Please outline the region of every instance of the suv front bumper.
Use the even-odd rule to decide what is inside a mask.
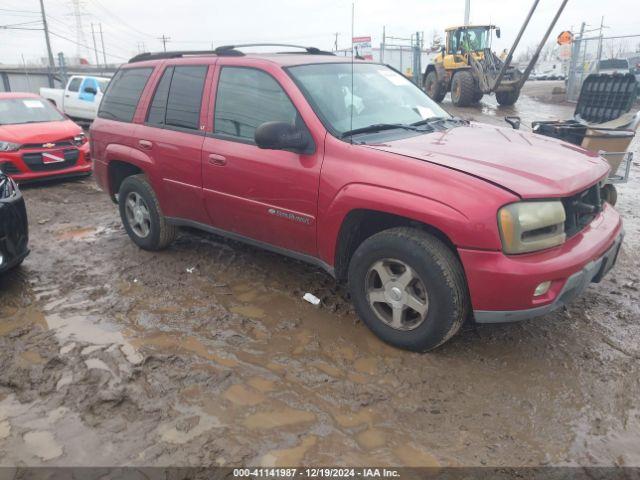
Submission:
[[[520,321],[540,316],[566,305],[583,292],[590,283],[599,281],[612,267],[616,260],[623,238],[622,224],[618,213],[606,203],[601,213],[583,230],[566,241],[562,246],[539,252],[521,255],[507,255],[499,252],[458,249],[466,273],[475,319],[479,323],[494,323]],[[548,292],[539,296],[533,296],[537,286],[546,281],[552,282]]]
[[[569,277],[552,303],[538,307],[523,310],[503,311],[474,311],[474,316],[477,323],[493,323],[514,322],[542,316],[568,304],[582,293],[590,283],[598,283],[611,269],[615,263],[625,234],[621,233],[607,252],[599,258],[590,262],[583,268]]]

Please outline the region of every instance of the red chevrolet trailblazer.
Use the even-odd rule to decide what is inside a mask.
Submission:
[[[181,226],[194,227],[242,241],[320,266],[340,281],[347,281],[357,313],[378,336],[396,346],[416,350],[431,350],[449,339],[469,317],[478,322],[509,322],[543,315],[569,302],[612,269],[622,240],[622,222],[617,212],[601,199],[600,190],[610,170],[607,162],[584,149],[543,136],[453,118],[401,74],[382,64],[349,61],[311,47],[297,53],[248,54],[240,47],[222,47],[213,52],[172,52],[138,55],[116,73],[90,131],[97,183],[117,202],[126,232],[140,248],[155,250],[169,246]]]
[[[18,182],[23,182],[54,177],[84,175],[88,174],[92,169],[89,153],[89,145],[81,127],[66,117],[49,102],[35,94],[25,93],[0,93],[0,170]]]

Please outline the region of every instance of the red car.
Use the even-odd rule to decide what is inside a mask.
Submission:
[[[87,138],[80,127],[65,116],[49,102],[35,94],[25,93],[0,93],[0,170],[18,182],[24,182],[54,177],[88,175],[92,169]]]
[[[566,304],[612,268],[622,241],[622,219],[612,207],[601,200],[600,189],[610,170],[606,161],[584,149],[542,136],[453,118],[401,74],[382,64],[349,61],[310,47],[301,53],[245,54],[242,48],[226,47],[209,53],[177,52],[140,55],[121,68],[112,81],[91,129],[96,181],[118,204],[123,224],[132,240],[143,249],[156,250],[169,246],[181,225],[194,227],[243,241],[317,265],[348,285],[357,313],[378,336],[395,346],[422,351],[435,348],[454,335],[464,321],[505,322],[540,316]]]

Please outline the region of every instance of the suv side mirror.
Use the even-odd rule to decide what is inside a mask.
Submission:
[[[310,141],[308,133],[304,130],[286,122],[273,121],[261,124],[255,131],[254,139],[258,147],[263,149],[286,150],[298,153],[309,153]]]
[[[496,28],[495,33],[496,31],[496,37],[499,38],[501,37],[501,33],[500,28]]]
[[[94,87],[88,86],[83,89],[83,91],[86,93],[95,95],[97,94],[97,90]]]

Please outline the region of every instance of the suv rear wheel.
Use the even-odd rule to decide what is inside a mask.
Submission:
[[[383,231],[365,240],[358,248],[351,259],[349,269],[349,288],[357,313],[370,329],[384,341],[398,347],[416,351],[426,351],[436,348],[455,334],[463,323],[469,311],[469,302],[463,269],[453,252],[439,239],[421,230],[403,227]]]
[[[118,199],[119,209],[122,222],[130,238],[141,248],[147,250],[160,250],[166,248],[177,237],[177,227],[168,223],[162,213],[156,195],[144,174],[128,176],[122,183],[119,190]]]

